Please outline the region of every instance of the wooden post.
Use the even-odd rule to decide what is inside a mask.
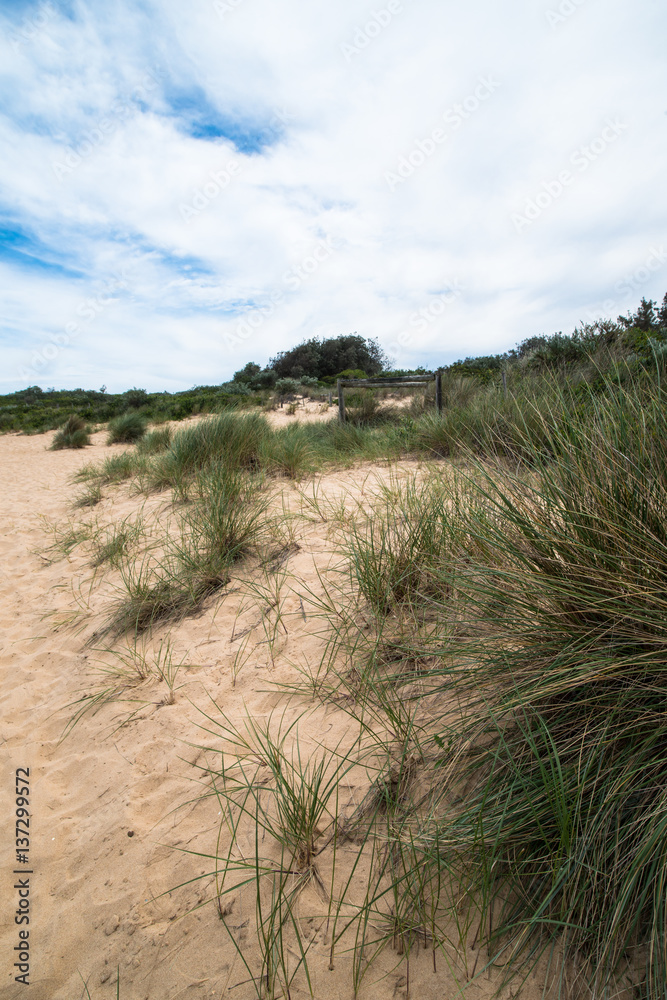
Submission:
[[[340,378],[337,382],[338,402],[339,416],[339,420],[341,423],[345,423],[345,407],[343,390]]]
[[[438,415],[442,415],[442,371],[437,371],[435,377],[435,404]]]
[[[330,389],[328,396],[328,404],[330,408],[332,405],[332,392]]]

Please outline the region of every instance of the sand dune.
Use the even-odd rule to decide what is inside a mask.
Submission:
[[[73,511],[71,476],[84,463],[107,455],[102,433],[85,452],[47,451],[51,436],[0,436],[0,618],[3,689],[2,709],[3,817],[13,817],[15,769],[30,768],[30,987],[15,982],[12,966],[20,928],[12,921],[18,895],[7,875],[17,866],[11,827],[2,842],[4,919],[0,939],[3,968],[2,997],[67,1000],[86,995],[84,981],[92,999],[116,997],[117,970],[123,1000],[223,997],[245,1000],[257,992],[212,903],[220,808],[217,798],[204,796],[206,755],[198,746],[215,740],[200,727],[223,713],[232,720],[282,718],[284,726],[305,712],[298,729],[303,749],[350,743],[355,734],[345,711],[285,696],[274,685],[296,683],[301,668],[317,665],[322,653],[322,623],[307,601],[319,589],[318,575],[340,562],[327,525],[315,517],[293,521],[293,544],[277,574],[280,623],[268,597],[248,587],[248,569],[238,567],[230,595],[210,601],[201,615],[155,631],[143,648],[150,660],[168,635],[174,662],[183,661],[174,685],[175,702],[168,705],[169,686],[154,676],[130,685],[95,714],[85,713],[64,740],[62,735],[82,696],[93,692],[126,646],[94,634],[120,580],[117,570],[92,567],[90,549],[84,542],[66,554],[53,548],[49,525],[108,523],[142,510],[147,523],[168,517],[167,497],[133,498],[125,487],[104,489],[105,500],[93,509]],[[321,1000],[352,997],[350,957],[341,954],[330,971],[326,907],[314,886],[308,886],[298,904],[310,945],[308,958],[314,996]],[[410,995],[433,1000],[459,996],[456,980],[442,958],[434,975],[430,953],[420,951],[410,961]],[[359,996],[385,1000],[406,995],[406,968],[388,949],[366,975]],[[251,968],[257,955],[252,891],[225,896],[228,921]],[[388,477],[389,468],[366,466],[321,477],[320,496],[361,498],[373,477]],[[363,794],[368,779],[358,770],[350,774],[344,791],[350,806]],[[286,482],[281,488],[288,511],[303,507],[295,488]],[[496,982],[486,978],[471,985],[470,996],[490,996]],[[308,996],[304,981],[297,980],[293,996]],[[252,830],[244,830],[249,853],[253,850]],[[408,464],[391,470],[394,476],[415,468]],[[539,995],[537,981],[526,996]]]

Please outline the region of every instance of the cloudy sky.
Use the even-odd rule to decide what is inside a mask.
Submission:
[[[2,291],[0,392],[27,386],[180,389],[225,381],[249,359],[261,363],[307,337],[357,333],[378,338],[398,367],[435,366],[466,356],[500,351],[533,334],[571,331],[579,321],[627,312],[644,296],[662,299],[667,289],[667,113],[666,8],[658,0],[336,0],[0,0],[0,284]]]

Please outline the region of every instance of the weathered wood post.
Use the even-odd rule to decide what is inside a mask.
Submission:
[[[435,404],[438,415],[441,415],[442,411],[442,373],[439,369],[435,375]]]
[[[338,379],[337,382],[338,404],[339,416],[339,420],[341,423],[345,423],[345,407],[342,383],[342,380]]]

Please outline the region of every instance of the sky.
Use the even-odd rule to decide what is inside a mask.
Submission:
[[[380,0],[113,0],[0,0],[0,393],[27,387],[177,390],[223,382],[250,360],[260,364],[308,338],[349,334],[378,339],[396,367],[437,367],[468,356],[502,352],[529,336],[572,331],[578,324],[633,311],[643,296],[661,301],[667,289],[667,8],[656,0]]]

